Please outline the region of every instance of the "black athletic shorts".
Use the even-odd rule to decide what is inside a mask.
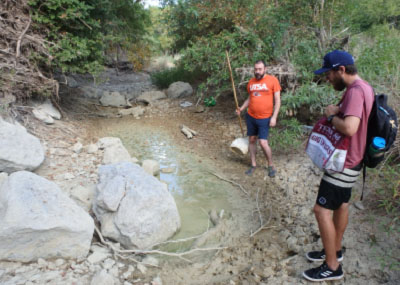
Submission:
[[[332,210],[336,210],[344,203],[348,203],[351,197],[351,191],[359,176],[361,171],[361,164],[351,169],[344,169],[343,172],[337,173],[329,173],[325,172],[320,184],[317,198],[316,203],[317,204],[324,208]]]

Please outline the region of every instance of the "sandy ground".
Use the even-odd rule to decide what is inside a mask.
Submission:
[[[179,259],[156,256],[160,261],[160,268],[149,268],[144,274],[137,271],[127,282],[138,284],[171,284],[300,284],[309,283],[301,277],[303,271],[318,264],[309,263],[303,255],[308,251],[322,248],[319,233],[312,211],[321,174],[304,154],[303,149],[286,152],[277,149],[273,150],[275,162],[278,172],[276,178],[270,178],[260,166],[251,178],[244,174],[250,163],[249,156],[241,157],[229,151],[229,144],[235,138],[240,136],[240,130],[232,99],[221,97],[216,106],[199,113],[194,112],[194,107],[183,108],[179,106],[180,101],[163,100],[146,107],[146,114],[137,121],[139,127],[161,127],[169,132],[174,141],[183,151],[194,152],[201,157],[212,159],[223,177],[241,185],[250,195],[246,195],[238,186],[236,190],[237,203],[244,205],[239,211],[221,219],[201,238],[195,242],[194,248],[213,245],[225,249],[186,256],[191,262]],[[338,284],[398,284],[400,277],[398,265],[393,268],[389,266],[399,262],[400,251],[399,233],[384,231],[385,216],[377,210],[370,184],[367,187],[363,211],[351,206],[350,221],[343,243],[345,250],[343,265],[345,276]],[[96,128],[98,120],[108,120],[88,113],[78,115],[79,111],[66,107],[67,118],[53,126],[32,125],[30,128],[44,140],[50,149],[64,140],[70,146],[80,139],[85,144],[97,141]],[[72,169],[77,160],[61,158],[54,154],[41,171],[46,176],[57,180],[56,173]],[[92,175],[82,177],[82,183],[91,184],[95,183],[95,166],[102,159],[97,156],[89,166],[85,166]],[[200,133],[191,140],[185,138],[179,127],[182,123]],[[90,276],[75,275],[78,284],[89,284]],[[258,165],[265,165],[265,160],[259,149],[258,154]],[[359,182],[354,193],[353,201],[357,201],[361,186]],[[97,112],[115,114],[115,110],[97,108]],[[64,188],[68,188],[70,182],[64,181]],[[195,103],[195,98],[186,100]],[[123,284],[124,280],[120,278],[119,282]]]

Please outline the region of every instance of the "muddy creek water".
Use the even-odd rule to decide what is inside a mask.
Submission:
[[[168,189],[175,199],[181,218],[181,230],[171,239],[179,239],[198,235],[207,229],[209,221],[209,212],[214,210],[219,214],[226,216],[230,216],[234,207],[233,196],[238,194],[232,185],[216,177],[210,173],[218,173],[218,169],[213,165],[213,161],[206,157],[201,157],[192,149],[184,149],[174,143],[174,138],[166,127],[149,122],[139,121],[132,118],[121,118],[96,121],[95,136],[100,137],[119,137],[131,155],[141,161],[148,159],[157,160],[160,164],[160,170],[159,180],[168,184]],[[183,135],[177,139],[187,140]]]

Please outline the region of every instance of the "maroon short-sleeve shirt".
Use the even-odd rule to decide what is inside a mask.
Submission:
[[[353,82],[346,90],[339,105],[339,113],[343,118],[347,116],[354,116],[360,118],[360,124],[357,131],[350,139],[350,144],[345,163],[345,168],[352,168],[358,165],[362,161],[366,146],[366,140],[368,120],[372,107],[374,99],[374,92],[372,87],[366,82],[360,79]]]

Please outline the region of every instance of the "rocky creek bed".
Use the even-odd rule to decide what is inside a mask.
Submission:
[[[203,214],[208,215],[210,222],[208,228],[203,225],[198,237],[190,241],[165,246],[161,249],[177,253],[186,250],[207,247],[222,248],[218,250],[197,251],[182,258],[156,254],[131,255],[136,261],[129,260],[128,255],[119,255],[100,242],[99,236],[95,234],[88,255],[77,259],[56,258],[23,263],[8,261],[0,261],[0,284],[220,284],[308,284],[301,276],[302,271],[314,266],[303,257],[306,251],[322,248],[319,233],[312,211],[321,174],[311,163],[301,150],[283,153],[278,149],[274,150],[278,174],[271,180],[260,167],[251,178],[243,175],[249,163],[249,157],[241,157],[231,152],[228,147],[233,139],[240,136],[240,129],[237,124],[233,102],[221,99],[216,107],[197,113],[194,98],[189,97],[184,100],[194,104],[189,107],[181,107],[181,99],[163,99],[146,106],[141,106],[143,113],[135,117],[107,118],[95,118],[87,113],[66,107],[66,116],[52,125],[46,125],[26,116],[25,124],[31,132],[40,139],[46,150],[45,160],[35,173],[54,182],[80,206],[94,216],[91,210],[94,188],[98,182],[98,167],[104,162],[104,151],[93,147],[102,136],[122,128],[139,136],[135,142],[143,144],[156,133],[166,133],[168,137],[167,144],[183,155],[195,157],[198,163],[209,167],[201,170],[233,192],[226,196],[230,206],[210,207]],[[362,212],[351,205],[349,226],[344,239],[345,254],[343,264],[346,275],[338,284],[398,284],[400,273],[389,266],[400,254],[398,233],[385,233],[381,226],[386,218],[375,211],[374,196],[367,190],[372,185],[367,185],[365,208]],[[90,109],[109,117],[116,117],[117,110],[96,106]],[[187,139],[181,131],[182,123],[198,133],[193,139]],[[141,160],[146,159],[139,144],[137,149],[127,147],[131,155]],[[183,176],[192,170],[192,164],[178,165],[176,170]],[[120,136],[124,144],[129,145],[129,137]],[[360,191],[356,190],[353,201],[357,199]],[[258,165],[264,165],[260,154]],[[183,237],[179,236],[174,238],[190,238],[190,233]],[[356,188],[361,189],[361,182]],[[120,244],[112,243],[117,248]],[[225,213],[220,215],[224,207]]]

